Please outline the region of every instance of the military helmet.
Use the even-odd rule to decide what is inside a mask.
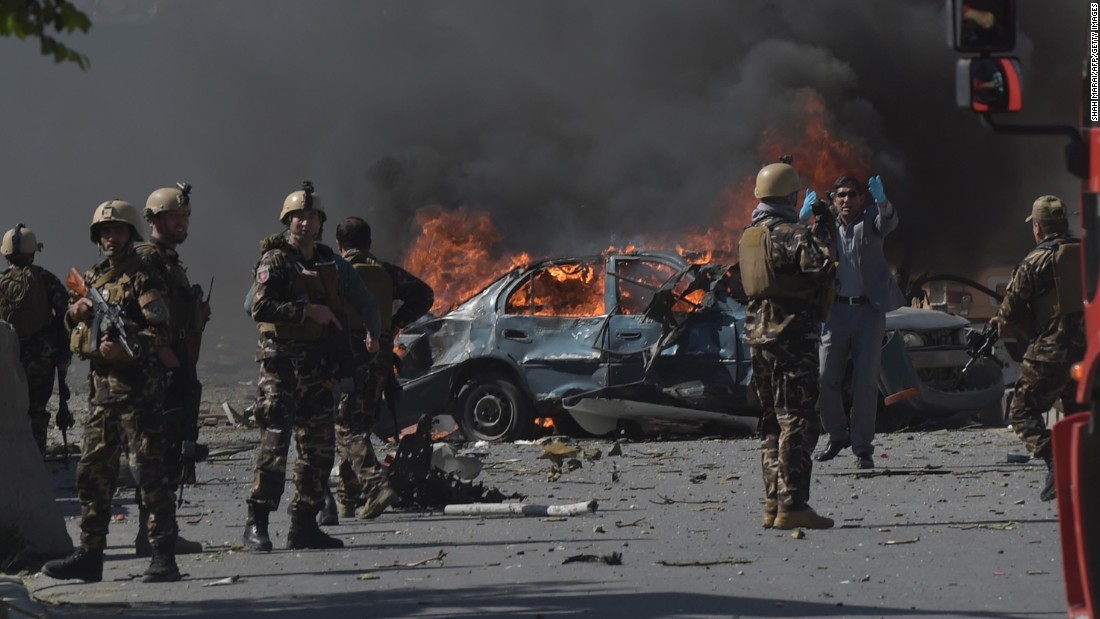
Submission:
[[[132,240],[141,241],[141,219],[137,210],[134,206],[127,202],[116,199],[112,199],[100,204],[94,212],[90,229],[90,235],[92,242],[98,244],[99,236],[97,228],[99,224],[110,222],[120,222],[130,225],[132,229]]]
[[[323,223],[326,218],[323,205],[319,198],[315,195],[313,186],[311,182],[307,180],[302,183],[302,189],[292,192],[285,198],[280,216],[280,222],[286,225],[292,212],[300,210],[315,210],[319,212]]]
[[[37,241],[35,233],[29,228],[20,223],[14,228],[6,232],[0,245],[0,255],[9,256],[16,254],[32,254],[41,250],[42,246]]]
[[[800,177],[794,167],[786,163],[773,163],[763,167],[757,175],[755,190],[755,197],[759,199],[773,197],[784,197],[801,189]]]
[[[143,213],[145,218],[149,219],[163,212],[176,211],[191,213],[189,197],[191,185],[185,182],[177,182],[175,187],[160,188],[151,193],[148,198]]]

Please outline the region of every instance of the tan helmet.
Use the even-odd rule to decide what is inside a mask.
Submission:
[[[132,240],[137,241],[142,240],[140,229],[142,225],[140,216],[136,208],[128,202],[114,199],[100,204],[94,212],[90,229],[90,236],[93,243],[99,244],[99,237],[97,229],[98,224],[110,222],[120,222],[130,225],[132,229]]]
[[[755,190],[755,197],[759,199],[771,197],[784,197],[801,189],[800,177],[794,167],[786,163],[773,163],[763,167],[757,175]]]
[[[190,197],[191,185],[185,182],[177,182],[175,187],[163,188],[158,189],[151,193],[147,200],[143,214],[147,220],[163,212],[178,211],[190,213]]]
[[[295,211],[302,210],[315,210],[320,213],[322,222],[324,222],[326,218],[323,205],[320,199],[315,195],[313,185],[309,180],[303,182],[302,189],[292,192],[285,198],[280,217],[280,222],[286,225],[290,214]]]
[[[6,232],[0,245],[0,255],[9,256],[16,254],[32,254],[42,249],[42,245],[38,243],[35,233],[29,228],[20,223],[13,229]]]

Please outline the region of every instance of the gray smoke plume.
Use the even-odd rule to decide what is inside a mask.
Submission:
[[[58,273],[97,259],[86,228],[97,203],[115,197],[141,204],[152,190],[184,179],[194,185],[192,236],[181,249],[193,280],[205,284],[216,274],[211,342],[241,352],[252,347],[254,328],[240,308],[261,237],[280,228],[277,218],[284,196],[310,178],[329,209],[328,239],[342,216],[362,214],[374,225],[376,253],[395,260],[415,237],[413,214],[424,205],[465,206],[490,212],[507,248],[537,255],[593,251],[655,233],[713,226],[721,208],[751,208],[751,194],[731,206],[723,196],[757,171],[762,132],[798,123],[800,93],[813,92],[825,102],[834,134],[873,152],[872,172],[881,174],[903,220],[890,250],[919,270],[972,271],[977,263],[1015,263],[1030,244],[1023,219],[1034,196],[1054,192],[1075,203],[1076,181],[1063,171],[1059,139],[994,136],[973,114],[954,108],[954,52],[946,45],[943,4],[938,0],[729,1],[631,0],[512,2],[504,0],[236,0],[99,0],[80,3],[95,24],[89,34],[66,39],[92,59],[90,71],[51,64],[32,43],[0,39],[0,76],[3,80],[3,229],[22,222],[34,228],[47,248],[38,261]],[[1020,7],[1026,114],[1019,121],[1076,124],[1085,33],[1085,8],[1050,2],[1041,8]]]

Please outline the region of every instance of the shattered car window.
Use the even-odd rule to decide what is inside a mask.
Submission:
[[[623,260],[617,264],[618,285],[616,290],[617,296],[616,300],[620,313],[630,315],[644,313],[650,304],[655,291],[660,289],[667,281],[677,273],[676,269],[669,265],[659,262],[640,259],[636,260]]]
[[[571,262],[551,264],[531,272],[523,284],[515,289],[507,299],[505,310],[507,314],[526,314],[538,316],[559,316],[564,317],[587,316],[597,316],[606,314],[604,299],[604,269],[602,261],[594,262]]]

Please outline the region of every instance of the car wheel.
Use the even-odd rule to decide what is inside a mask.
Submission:
[[[476,377],[467,382],[460,392],[457,421],[468,439],[492,441],[527,439],[533,431],[534,419],[533,408],[519,388],[505,376],[495,373],[491,373]]]

